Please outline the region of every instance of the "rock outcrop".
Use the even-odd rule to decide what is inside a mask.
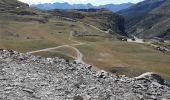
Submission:
[[[129,78],[125,76],[116,76],[104,71],[98,71],[91,67],[90,65],[73,62],[69,62],[62,59],[54,58],[46,58],[38,57],[27,54],[23,54],[10,50],[5,50],[1,49],[0,52],[0,99],[3,100],[148,100],[170,100],[170,88],[165,80],[158,75],[154,73],[147,73],[138,77],[134,78]]]

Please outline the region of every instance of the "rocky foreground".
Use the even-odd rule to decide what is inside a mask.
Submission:
[[[130,78],[123,76],[119,76],[113,75],[104,71],[97,71],[89,65],[73,62],[69,62],[62,59],[54,58],[46,58],[38,57],[26,54],[22,54],[11,50],[5,50],[1,49],[0,52],[0,100],[148,100],[170,100],[170,87],[167,82],[158,75],[153,73],[146,73],[138,77],[134,78]]]

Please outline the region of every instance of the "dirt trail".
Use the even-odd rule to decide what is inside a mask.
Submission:
[[[75,44],[65,45],[63,45],[55,47],[43,49],[34,51],[26,52],[29,54],[31,54],[44,51],[49,51],[54,50],[65,47],[71,48],[75,50],[77,54],[76,61],[79,62],[84,63],[83,58],[84,55],[75,47],[74,46],[78,45],[82,45],[86,44],[78,41],[72,40],[72,38],[73,32],[71,31],[70,33],[69,40],[73,42],[75,42]]]
[[[75,44],[65,45],[63,45],[55,47],[49,48],[38,50],[28,52],[26,53],[31,54],[44,51],[49,51],[61,48],[66,47],[68,47],[74,49],[76,51],[77,55],[76,61],[79,62],[84,63],[83,58],[84,55],[75,47],[73,46],[82,45],[86,44],[78,41],[72,40],[73,34],[72,30],[70,33],[69,40],[73,42],[75,42]],[[101,32],[108,33],[108,31],[104,31],[98,28],[97,27],[90,24],[85,23],[80,21],[77,22],[84,24],[93,28],[96,30],[100,31]],[[62,17],[68,20],[70,20],[75,21],[75,20],[70,18],[64,17]]]
[[[86,23],[85,23],[81,21],[77,21],[77,20],[66,17],[62,17],[62,18],[68,20],[73,21],[77,22],[76,21],[80,23],[84,24],[93,28],[94,29],[104,33],[110,33],[108,31],[104,31],[97,27],[93,25]]]
[[[104,31],[93,25],[79,21],[79,23],[81,23],[91,27],[94,29],[104,33],[110,33],[108,31]]]

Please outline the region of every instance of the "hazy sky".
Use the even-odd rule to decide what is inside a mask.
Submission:
[[[108,4],[111,3],[116,4],[125,3],[129,2],[136,3],[140,1],[144,1],[142,0],[18,0],[29,4],[36,4],[43,3],[47,3],[62,2],[67,2],[73,4],[81,3],[85,4],[90,3],[94,5]]]

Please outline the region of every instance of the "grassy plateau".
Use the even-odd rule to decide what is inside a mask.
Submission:
[[[70,45],[78,49],[83,55],[83,60],[87,63],[104,70],[111,72],[115,74],[124,74],[130,76],[134,76],[142,74],[140,73],[151,71],[159,73],[165,77],[165,78],[170,79],[170,55],[161,52],[156,50],[155,49],[144,44],[128,43],[129,42],[120,41],[114,36],[110,34],[99,31],[94,28],[83,23],[65,20],[58,18],[54,17],[49,19],[47,23],[41,23],[34,20],[28,21],[27,19],[32,16],[26,16],[20,21],[16,20],[18,16],[11,17],[10,15],[0,15],[0,48],[11,49],[21,52],[26,53],[32,51],[38,50],[55,47],[63,45]],[[38,55],[46,57],[57,57],[72,60],[76,59],[77,55],[74,49],[67,47],[60,48],[47,51],[44,51],[33,53],[34,55]],[[73,35],[70,40],[70,32],[74,31],[87,33],[87,36],[75,36]],[[80,45],[75,45],[77,41],[78,42],[84,43]],[[39,16],[35,17],[31,19],[39,19]]]

